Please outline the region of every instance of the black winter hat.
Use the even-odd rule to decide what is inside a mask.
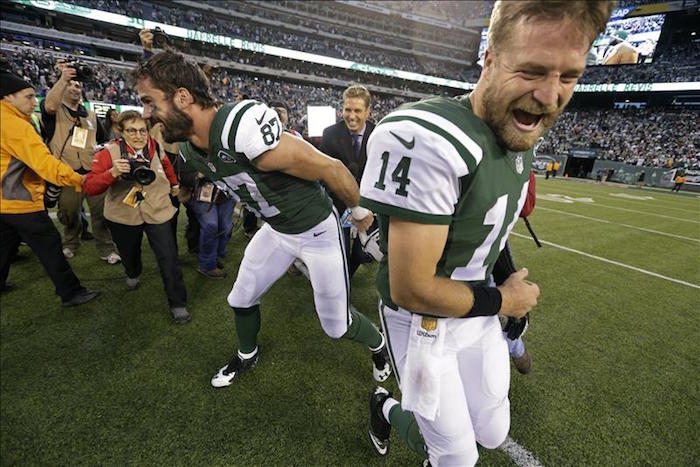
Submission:
[[[32,88],[33,86],[28,82],[24,80],[18,76],[8,72],[0,73],[0,99],[8,95],[13,94],[27,88]]]

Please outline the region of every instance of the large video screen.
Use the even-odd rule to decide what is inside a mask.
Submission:
[[[665,14],[628,18],[614,19],[608,22],[605,32],[594,41],[589,58],[589,65],[647,64],[652,62],[653,58],[665,19]]]
[[[664,22],[665,16],[664,14],[630,18],[612,18],[607,24],[605,32],[597,37],[593,44],[587,60],[587,66],[604,65],[647,64],[653,61],[654,55]],[[478,63],[483,65],[483,58],[487,45],[487,38],[488,28],[482,28],[481,39],[478,55]]]

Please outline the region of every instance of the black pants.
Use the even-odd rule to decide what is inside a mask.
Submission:
[[[349,279],[352,279],[354,274],[361,264],[367,263],[373,260],[367,256],[362,249],[361,242],[357,239],[351,240],[350,233],[351,228],[343,228],[344,240],[348,265],[348,269]]]
[[[60,235],[46,211],[41,211],[25,214],[0,214],[0,285],[4,286],[8,276],[11,262],[16,252],[20,241],[24,241],[35,253],[55,287],[56,294],[60,296],[63,301],[68,301],[84,289],[62,253],[62,243]]]
[[[185,229],[185,236],[189,252],[198,252],[198,247],[200,230],[200,226],[195,213],[191,206],[190,202],[182,204],[185,206],[187,218],[187,223]]]
[[[178,250],[177,237],[177,226],[178,218],[180,211],[180,203],[177,197],[171,196],[171,201],[173,205],[176,209],[176,211],[170,221],[171,230],[175,241],[175,251],[179,254]]]
[[[176,247],[170,221],[160,224],[144,224],[133,226],[117,223],[107,220],[108,226],[111,232],[113,240],[118,248],[127,277],[136,278],[140,276],[143,268],[141,254],[142,237],[144,232],[155,255],[160,271],[168,301],[170,307],[182,307],[186,305],[187,296],[181,268],[178,260]]]

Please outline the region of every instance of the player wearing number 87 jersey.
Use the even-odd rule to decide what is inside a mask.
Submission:
[[[354,222],[361,231],[372,223],[373,214],[358,206],[359,188],[351,174],[340,162],[321,153],[304,141],[284,133],[278,115],[265,104],[252,100],[244,100],[235,104],[216,105],[209,93],[208,81],[196,64],[173,52],[156,54],[133,73],[137,89],[146,111],[164,123],[166,141],[188,141],[179,144],[182,158],[223,189],[239,199],[267,222],[248,244],[232,290],[228,296],[228,303],[233,309],[239,347],[230,362],[216,373],[210,381],[214,387],[228,386],[244,371],[256,365],[258,358],[257,334],[260,328],[260,301],[265,292],[283,275],[297,257],[309,268],[316,309],[323,330],[332,338],[343,337],[363,343],[372,351],[373,373],[376,380],[383,381],[389,376],[390,370],[385,342],[381,333],[364,315],[350,308],[346,265],[339,222],[329,197],[319,184],[320,180],[353,209]]]
[[[525,202],[534,143],[561,113],[571,97],[578,77],[583,73],[590,44],[604,27],[615,2],[527,1],[496,1],[492,14],[482,74],[472,94],[455,99],[436,98],[404,106],[384,117],[368,141],[367,162],[361,184],[361,204],[377,213],[384,257],[378,271],[377,283],[381,297],[380,312],[402,396],[400,405],[381,387],[370,395],[370,438],[379,455],[387,452],[390,429],[393,425],[410,446],[425,455],[426,446],[431,466],[475,464],[478,458],[477,443],[493,450],[505,440],[510,426],[508,350],[497,315],[521,317],[536,305],[540,288],[526,280],[527,269],[513,273],[497,288],[486,283]]]

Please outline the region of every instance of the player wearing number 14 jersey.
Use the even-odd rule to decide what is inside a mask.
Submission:
[[[352,175],[340,162],[321,153],[304,141],[284,133],[278,115],[265,104],[252,100],[217,107],[209,93],[208,80],[196,64],[186,61],[182,55],[172,52],[163,52],[154,56],[134,72],[136,87],[146,110],[164,123],[166,141],[188,141],[180,144],[181,157],[218,186],[244,203],[266,222],[248,244],[228,301],[233,310],[239,347],[233,358],[211,378],[213,387],[227,387],[244,371],[255,366],[258,360],[257,336],[260,329],[260,301],[265,292],[285,273],[296,258],[301,259],[309,269],[316,310],[323,330],[332,338],[344,337],[365,344],[372,352],[374,378],[381,382],[389,376],[390,368],[384,337],[362,313],[349,310],[349,288],[342,236],[338,219],[329,197],[319,183],[321,181],[353,208],[353,220],[361,231],[372,223],[373,213],[358,206],[359,189]]]
[[[403,106],[380,121],[368,142],[367,162],[361,184],[361,204],[378,214],[384,258],[378,272],[377,283],[381,299],[379,309],[402,398],[400,404],[379,386],[370,395],[370,439],[377,453],[386,455],[391,426],[419,453],[428,455],[431,466],[474,465],[478,458],[477,443],[492,450],[505,441],[510,425],[509,387],[510,373],[508,350],[498,315],[519,319],[536,305],[540,288],[526,280],[527,269],[512,273],[498,288],[490,285],[489,278],[526,199],[535,142],[563,111],[582,72],[593,40],[604,28],[614,2],[586,1],[496,1],[492,14],[483,68],[473,93],[456,99],[437,98]]]

